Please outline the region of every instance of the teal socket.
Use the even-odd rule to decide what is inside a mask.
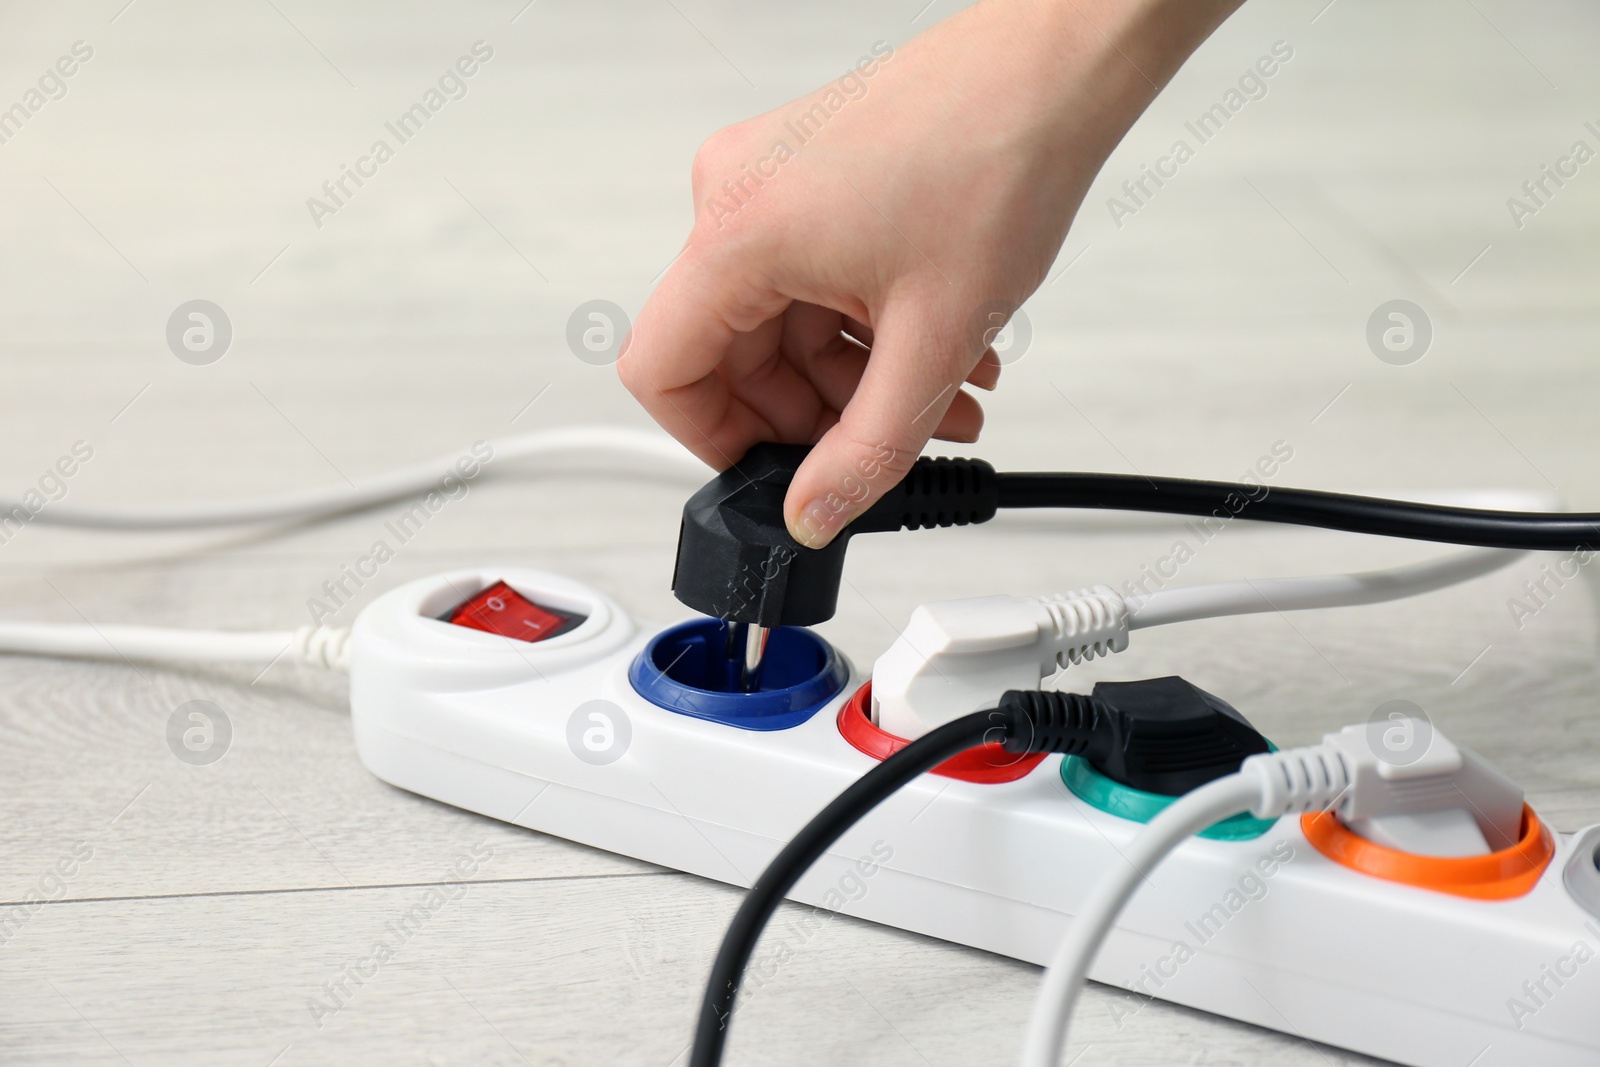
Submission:
[[[1085,758],[1066,755],[1061,764],[1061,776],[1064,783],[1075,796],[1099,810],[1118,817],[1146,824],[1177,798],[1169,796],[1147,792],[1118,783],[1095,770]],[[1273,826],[1276,820],[1257,819],[1245,811],[1213,825],[1197,835],[1209,839],[1229,841],[1243,841],[1259,838]]]

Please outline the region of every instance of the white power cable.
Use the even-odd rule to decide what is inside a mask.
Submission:
[[[1064,1049],[1072,1010],[1095,956],[1141,883],[1149,879],[1156,866],[1192,834],[1244,810],[1261,820],[1314,811],[1327,811],[1359,832],[1416,822],[1423,815],[1437,835],[1440,815],[1461,815],[1481,832],[1486,827],[1513,840],[1524,806],[1523,791],[1479,756],[1435,732],[1423,756],[1403,766],[1378,755],[1363,723],[1328,734],[1317,745],[1250,756],[1236,773],[1207,784],[1173,801],[1141,830],[1092,891],[1051,959],[1029,1020],[1020,1061],[1023,1067],[1057,1067]]]
[[[1527,554],[1516,550],[1474,549],[1418,564],[1370,572],[1212,583],[1123,597],[1104,584],[1063,597],[990,596],[920,604],[897,640],[874,662],[872,698],[874,722],[895,736],[912,738],[979,708],[1005,689],[1033,689],[1058,668],[1126,650],[1131,630],[1227,616],[1378,604],[1428,593],[1493,573]]]
[[[1053,663],[1075,662],[1092,654],[1075,648],[1093,637],[1095,654],[1125,649],[1126,634],[1119,638],[1105,627],[1135,629],[1222,616],[1380,603],[1426,593],[1491,573],[1525,554],[1489,548],[1396,569],[1351,574],[1215,583],[1125,598],[1127,612],[1113,611],[1099,627],[1050,629],[1054,642],[1046,659]],[[344,669],[347,663],[347,630],[307,625],[293,631],[259,632],[196,631],[136,626],[104,626],[0,621],[0,653],[187,663],[269,663],[282,658],[304,665]],[[944,711],[929,702],[950,688],[954,670],[928,665],[939,658],[925,639],[907,670],[918,677],[931,671],[943,683],[940,692],[909,701],[912,680],[892,690],[888,681],[896,676],[892,647],[873,671],[885,682],[876,699],[904,689],[908,698],[898,703],[915,703],[920,716]],[[1042,675],[1037,655],[1026,657],[1027,680],[999,683],[984,673],[961,679],[987,694],[999,688],[1036,686]],[[1014,601],[1055,621],[1072,606],[1059,598],[982,598],[986,601]],[[1118,596],[1101,586],[1079,596],[1099,609]],[[895,728],[919,733],[914,724],[895,721]],[[965,608],[965,602],[951,601],[950,608]]]
[[[334,485],[249,500],[138,508],[84,508],[55,504],[32,511],[16,499],[0,499],[0,518],[22,511],[36,522],[84,528],[158,530],[236,525],[266,521],[303,520],[346,512],[434,490],[448,490],[447,478],[468,482],[498,474],[503,465],[522,459],[560,454],[598,454],[640,459],[704,479],[709,469],[666,434],[618,426],[582,425],[535,432],[481,443],[482,450],[442,457],[345,485]],[[459,463],[469,463],[478,472],[471,478],[463,476]]]
[[[472,451],[476,473],[469,479],[460,470],[466,455],[453,455],[382,474],[353,485],[331,486],[244,501],[127,509],[78,508],[56,505],[29,513],[32,520],[56,525],[104,529],[177,529],[318,518],[438,489],[451,477],[468,481],[485,477],[516,460],[567,453],[605,454],[643,459],[697,478],[705,473],[702,463],[664,434],[618,426],[580,425],[525,434],[490,442]],[[1331,576],[1222,583],[1126,597],[1126,610],[1113,604],[1118,596],[1104,587],[1076,598],[1039,599],[1056,616],[1080,609],[1076,601],[1086,595],[1108,611],[1114,605],[1120,643],[1105,635],[1099,655],[1125,647],[1126,630],[1225,615],[1376,603],[1427,592],[1486,574],[1509,564],[1524,553],[1498,550],[1476,550],[1445,559],[1393,570]],[[340,670],[348,664],[347,630],[305,626],[294,631],[258,632],[193,631],[147,627],[0,622],[0,653],[199,663],[270,663],[287,656],[291,662]],[[1524,494],[1514,502],[1523,507],[1552,506],[1543,496]],[[1058,649],[1062,663],[1094,654],[1084,650]],[[0,517],[26,507],[17,501],[0,499]],[[1078,630],[1068,627],[1056,635],[1059,643]],[[1492,495],[1478,504],[1497,502]]]
[[[293,631],[245,632],[170,629],[140,626],[0,622],[0,653],[47,655],[79,658],[194,663],[248,663],[268,665],[281,660],[300,665],[339,670],[348,669],[349,629],[305,625]]]
[[[1181,797],[1160,812],[1146,826],[1096,886],[1051,961],[1032,1010],[1020,1061],[1023,1067],[1057,1067],[1066,1041],[1071,1014],[1092,962],[1126,904],[1153,867],[1191,835],[1248,808],[1261,791],[1255,781],[1239,773],[1209,783]]]
[[[1251,757],[1238,773],[1213,781],[1173,801],[1143,828],[1091,893],[1050,962],[1031,1013],[1020,1059],[1021,1067],[1058,1067],[1065,1044],[1072,1011],[1094,958],[1129,900],[1158,864],[1191,835],[1223,819],[1247,810],[1261,819],[1330,807],[1348,791],[1355,773],[1342,747],[1331,743],[1332,735],[1320,745]]]
[[[1369,605],[1425,594],[1491,574],[1528,555],[1520,550],[1474,549],[1414,565],[1350,574],[1216,583],[1128,596],[1129,630],[1180,622],[1247,614]],[[1543,490],[1486,489],[1401,495],[1395,498],[1436,504],[1511,511],[1558,511],[1567,508],[1563,497]]]
[[[1392,569],[1347,574],[1211,583],[1126,597],[1129,629],[1134,629],[1236,615],[1377,604],[1428,593],[1496,572],[1528,554],[1517,550],[1476,549],[1421,563]]]
[[[267,521],[302,520],[346,512],[437,489],[445,477],[462,477],[456,465],[467,456],[455,454],[381,474],[350,485],[334,485],[254,499],[218,503],[137,508],[86,508],[55,504],[34,510],[14,498],[0,498],[0,518],[21,511],[40,523],[81,528],[159,530],[239,525]],[[555,428],[486,442],[488,456],[474,455],[480,472],[468,481],[499,474],[500,464],[538,456],[580,453],[640,458],[703,480],[708,468],[666,434],[620,426],[594,424]],[[1555,510],[1563,506],[1544,491],[1496,490],[1467,490],[1394,494],[1396,498],[1458,506],[1515,510]],[[1058,513],[1022,511],[1000,513],[996,518],[1062,520]],[[1071,512],[1071,523],[1093,525],[1094,512]],[[1153,519],[1140,513],[1113,512],[1124,521]],[[1155,516],[1156,523],[1177,521],[1165,516]]]
[[[0,518],[22,509],[35,521],[75,527],[148,530],[222,526],[273,520],[303,520],[349,511],[433,490],[450,491],[447,478],[469,482],[489,475],[512,461],[566,453],[604,454],[636,458],[702,478],[706,468],[676,442],[663,434],[622,427],[596,425],[567,427],[515,436],[484,444],[470,453],[445,457],[382,474],[353,485],[331,486],[245,501],[126,509],[77,508],[55,505],[32,512],[19,502],[0,499]],[[281,660],[300,665],[347,670],[349,629],[306,625],[292,631],[240,632],[171,629],[140,626],[35,623],[0,621],[0,653],[180,663],[244,663],[268,665]],[[462,464],[476,472],[470,478],[462,472]]]

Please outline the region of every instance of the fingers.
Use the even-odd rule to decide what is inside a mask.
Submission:
[[[994,348],[990,347],[985,349],[978,363],[966,379],[968,383],[988,391],[994,390],[998,384],[1001,368],[1001,364]]]
[[[803,305],[793,305],[781,318],[762,323],[756,330],[736,335],[718,372],[735,406],[741,405],[755,412],[770,430],[763,440],[809,443],[824,405],[814,384],[788,354],[778,339],[789,331],[789,321]]]
[[[824,433],[798,471],[785,498],[785,517],[792,536],[801,543],[815,548],[829,543],[842,527],[900,481],[932,436],[961,441],[974,441],[983,424],[981,406],[960,388],[972,360],[959,331],[937,327],[926,308],[908,303],[888,311],[876,325],[875,344],[857,388],[844,407],[838,422]]]
[[[736,398],[717,369],[727,360],[760,348],[762,324],[773,331],[787,301],[778,295],[756,292],[737,273],[712,269],[690,249],[672,268],[643,307],[616,367],[621,381],[659,424],[704,461],[718,470],[731,466],[753,442],[774,438],[776,431],[756,410]]]
[[[980,402],[968,392],[958,390],[931,438],[956,443],[973,443],[979,438],[984,421],[984,413]]]
[[[870,352],[846,337],[837,335],[820,349],[801,358],[807,378],[818,394],[823,405],[835,413],[843,411],[856,391],[870,359]],[[805,440],[809,443],[818,436],[814,434]]]

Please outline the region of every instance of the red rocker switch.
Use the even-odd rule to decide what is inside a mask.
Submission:
[[[533,603],[501,581],[487,588],[450,611],[444,621],[522,641],[538,642],[571,630],[585,621],[586,616],[559,611]]]

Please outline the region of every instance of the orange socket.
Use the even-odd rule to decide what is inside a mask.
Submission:
[[[1378,878],[1466,898],[1485,900],[1504,900],[1519,897],[1532,890],[1555,853],[1552,836],[1529,806],[1524,804],[1521,839],[1509,848],[1484,855],[1454,858],[1424,856],[1390,849],[1358,836],[1329,812],[1302,815],[1301,827],[1307,839],[1320,853],[1347,867]]]
[[[1001,744],[991,742],[969,750],[938,765],[931,773],[959,780],[984,784],[995,784],[1019,780],[1033,770],[1048,753],[1023,754],[1008,752]],[[837,720],[841,734],[856,749],[880,762],[911,742],[884,731],[870,720],[871,681],[867,681],[842,707]]]

